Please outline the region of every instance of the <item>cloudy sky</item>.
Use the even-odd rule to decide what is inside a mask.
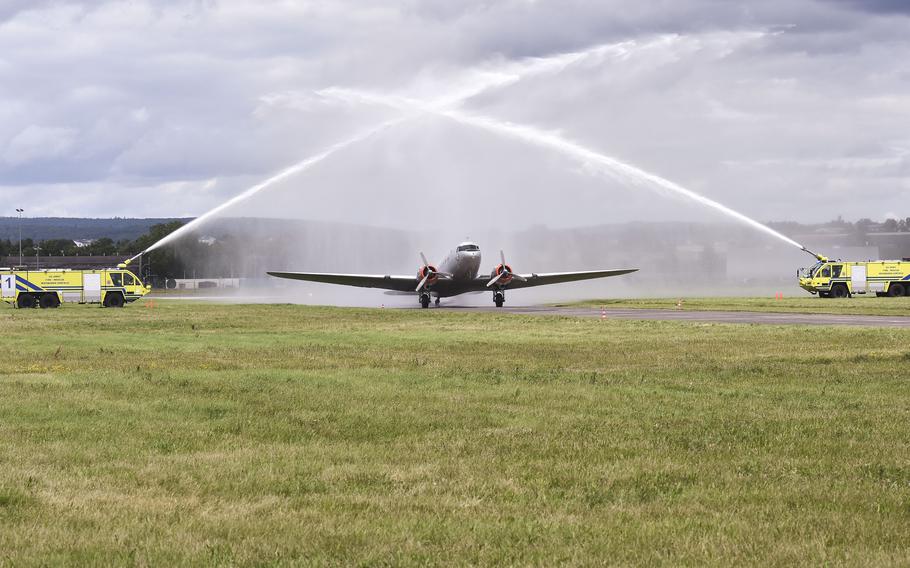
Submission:
[[[844,218],[910,216],[910,4],[903,0],[664,0],[644,3],[630,0],[411,0],[380,2],[364,0],[164,0],[84,1],[0,0],[0,192],[9,211],[20,205],[31,215],[94,216],[196,216],[286,167],[392,118],[406,120],[336,152],[323,162],[268,189],[231,213],[289,216],[394,225],[413,218],[424,224],[473,218],[478,222],[563,225],[698,214],[698,207],[667,205],[675,200],[606,178],[564,155],[430,114],[327,97],[330,86],[429,101],[465,93],[503,70],[522,69],[540,59],[602,46],[596,54],[484,89],[459,103],[459,111],[547,131],[667,178],[761,220],[823,221],[843,214]]]

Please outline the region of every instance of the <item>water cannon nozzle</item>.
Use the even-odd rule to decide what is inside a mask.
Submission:
[[[810,250],[805,247],[803,247],[800,249],[816,258],[818,261],[822,262],[826,262],[829,260],[828,257],[822,255],[814,252]]]

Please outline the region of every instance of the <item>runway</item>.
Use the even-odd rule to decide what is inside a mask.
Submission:
[[[605,313],[606,319],[697,322],[739,324],[844,326],[910,329],[910,317],[859,315],[849,315],[728,311],[707,311],[685,310],[606,308]],[[602,314],[599,308],[523,306],[497,308],[493,307],[452,307],[436,308],[438,309],[456,311],[481,311],[486,312],[594,318],[601,318]]]
[[[738,324],[844,326],[910,329],[910,316],[839,315],[831,314],[783,313],[739,311],[702,311],[690,309],[636,309],[609,307],[605,309],[606,319],[665,321],[679,321]],[[600,308],[576,307],[529,306],[506,306],[498,309],[493,306],[444,305],[430,309],[458,312],[481,312],[592,318],[601,318]],[[148,299],[165,300],[183,300],[240,303],[287,303],[287,297],[265,296],[220,296],[186,295],[182,296],[153,296]],[[416,306],[386,306],[392,309],[422,309]]]

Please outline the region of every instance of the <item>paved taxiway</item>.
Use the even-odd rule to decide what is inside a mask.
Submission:
[[[713,323],[760,324],[783,325],[838,325],[910,329],[910,317],[789,313],[750,312],[738,311],[707,311],[660,309],[636,309],[606,308],[606,319],[707,322]],[[519,306],[498,308],[492,307],[453,307],[437,308],[456,311],[478,311],[501,312],[532,315],[550,315],[576,317],[601,317],[601,310],[597,308],[532,306],[523,307]]]

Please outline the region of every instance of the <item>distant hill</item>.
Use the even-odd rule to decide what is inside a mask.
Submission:
[[[189,218],[81,218],[44,217],[40,218],[22,218],[22,239],[46,240],[51,239],[69,239],[80,240],[87,239],[110,238],[116,241],[124,239],[133,240],[148,232],[151,226],[176,220],[189,221]],[[18,240],[19,236],[19,219],[15,217],[0,217],[0,239]]]

